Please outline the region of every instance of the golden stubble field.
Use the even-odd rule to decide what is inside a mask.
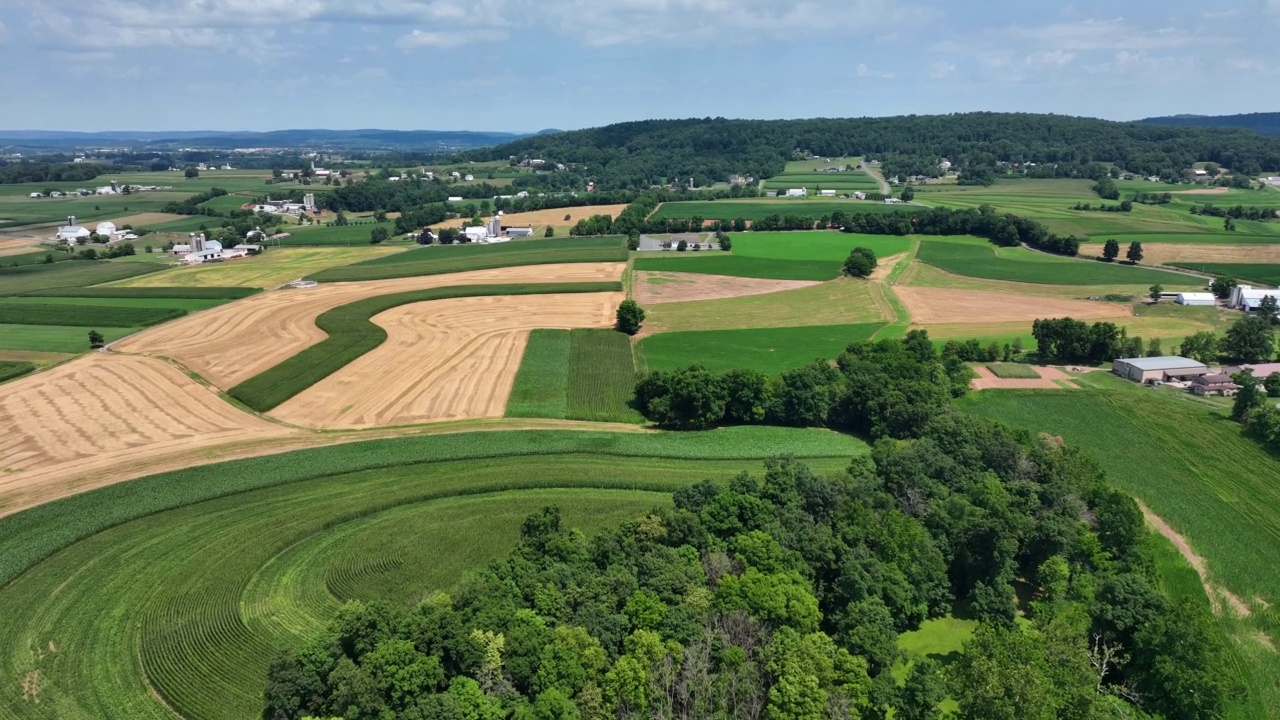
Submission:
[[[364,282],[322,284],[312,288],[276,290],[188,316],[132,336],[111,346],[117,351],[167,357],[187,367],[218,387],[226,390],[324,339],[327,335],[315,325],[315,318],[329,309],[371,296],[455,285],[617,281],[621,278],[625,265],[621,263],[574,263],[503,268],[451,274]]]
[[[270,412],[271,416],[296,425],[327,429],[353,429],[502,416],[532,328],[606,328],[612,325],[616,308],[625,296],[619,293],[559,294],[445,299],[400,306],[375,316],[372,321],[387,330],[388,338],[382,345]]]
[[[559,228],[573,226],[580,220],[599,215],[607,215],[615,219],[627,208],[626,204],[610,205],[580,206],[508,214],[504,215],[502,224],[506,226],[539,228],[549,225]],[[470,224],[471,218],[455,218],[431,227],[437,230],[445,228],[459,228]]]

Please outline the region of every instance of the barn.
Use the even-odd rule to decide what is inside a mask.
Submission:
[[[1204,364],[1187,358],[1176,356],[1116,359],[1113,363],[1113,373],[1135,382],[1146,383],[1191,379],[1208,374],[1208,367]]]
[[[1187,306],[1215,306],[1215,297],[1212,293],[1194,292],[1185,292],[1176,294],[1175,303]]]

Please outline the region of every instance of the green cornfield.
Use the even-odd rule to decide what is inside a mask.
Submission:
[[[4,361],[0,360],[0,382],[6,381],[17,378],[34,371],[36,367],[33,363],[22,361]]]
[[[75,261],[57,263],[0,268],[0,295],[16,295],[54,288],[77,288],[120,280],[163,270],[166,266],[156,263],[105,261]]]
[[[506,416],[516,418],[549,418],[564,419],[567,414],[567,398],[569,379],[570,334],[569,330],[539,329],[531,332],[507,405]]]
[[[637,375],[629,336],[614,330],[578,329],[570,332],[569,382],[568,387],[567,415],[568,419],[614,422],[643,422],[643,418],[630,404],[634,396]]]
[[[25,293],[26,296],[41,297],[115,298],[134,299],[192,299],[231,300],[244,298],[262,292],[257,288],[235,287],[87,287],[39,290]]]
[[[186,310],[175,308],[136,307],[118,307],[106,305],[79,305],[48,303],[0,303],[0,324],[44,325],[102,327],[147,327],[186,315]]]

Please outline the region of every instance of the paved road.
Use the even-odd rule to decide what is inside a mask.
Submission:
[[[867,164],[864,159],[860,165],[862,171],[877,181],[880,185],[882,194],[888,196],[892,194],[890,186],[883,176],[880,171]]]

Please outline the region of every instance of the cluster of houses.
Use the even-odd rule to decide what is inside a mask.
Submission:
[[[98,187],[92,190],[82,188],[71,191],[49,191],[47,195],[41,192],[35,192],[29,193],[28,197],[32,199],[38,199],[46,197],[54,198],[99,196],[171,190],[171,186],[133,185],[121,185],[113,180],[109,185]]]
[[[257,254],[262,251],[262,246],[254,244],[242,244],[232,248],[224,248],[219,241],[207,239],[203,233],[191,233],[187,244],[175,244],[171,250],[172,255],[189,265],[223,261],[242,258]],[[263,234],[259,230],[258,237]]]
[[[299,217],[305,214],[312,215],[319,215],[319,210],[313,193],[305,194],[301,203],[289,201],[275,201],[268,198],[263,202],[252,206],[255,212]]]
[[[809,196],[809,190],[806,188],[792,188],[784,191],[780,197],[793,198],[805,198]],[[819,197],[824,197],[829,198],[840,197],[837,190],[833,189],[819,189],[816,194]],[[857,200],[866,200],[866,193],[859,191],[855,191],[848,194],[847,197]],[[775,191],[766,191],[766,197],[779,197],[779,193]]]
[[[139,237],[130,230],[122,230],[117,228],[115,224],[109,221],[98,223],[92,231],[77,223],[75,216],[69,216],[65,225],[59,228],[55,236],[55,241],[59,243],[72,244],[83,244],[96,235],[99,240],[109,243],[134,240]]]
[[[530,227],[505,227],[501,224],[503,213],[500,211],[484,225],[464,227],[461,232],[468,242],[485,244],[506,242],[512,239],[523,238],[532,236],[534,230]]]
[[[1241,387],[1233,381],[1232,376],[1240,372],[1250,371],[1255,378],[1262,379],[1280,371],[1280,363],[1263,363],[1224,367],[1213,370],[1203,363],[1180,356],[1161,356],[1155,357],[1116,359],[1113,363],[1113,373],[1134,382],[1153,385],[1167,385],[1184,388],[1199,396],[1234,396]]]

